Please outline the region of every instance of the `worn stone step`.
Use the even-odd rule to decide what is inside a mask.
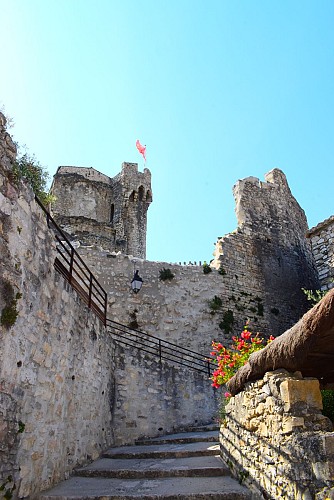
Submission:
[[[74,477],[60,484],[51,490],[40,495],[40,500],[130,500],[134,499],[149,500],[250,500],[251,496],[249,491],[232,478],[227,476],[220,476],[213,478],[209,477],[175,478],[143,479],[128,479],[128,480],[104,478],[98,478]]]
[[[177,458],[197,456],[202,456],[215,455],[219,454],[219,446],[220,445],[208,442],[193,442],[189,443],[177,443],[144,445],[124,446],[110,449],[103,453],[103,458],[117,458],[121,459],[142,458]]]
[[[117,459],[105,458],[98,460],[87,466],[76,470],[75,474],[79,476],[90,477],[104,477],[125,478],[129,479],[142,478],[181,477],[197,477],[201,476],[206,477],[220,476],[229,474],[229,470],[221,459],[219,455],[212,456],[179,458],[156,459],[152,458],[148,459]]]
[[[135,444],[139,445],[163,444],[172,443],[186,443],[207,441],[208,442],[219,442],[219,435],[218,431],[214,430],[208,431],[201,431],[185,432],[173,434],[166,435],[153,438],[146,438],[137,440]]]
[[[210,423],[210,424],[199,426],[190,426],[184,429],[183,432],[197,432],[204,431],[202,432],[209,431],[217,431],[215,432],[219,433],[219,425],[218,427],[217,423]]]

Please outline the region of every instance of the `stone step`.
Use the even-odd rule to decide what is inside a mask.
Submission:
[[[173,477],[200,477],[198,476],[209,477],[220,476],[229,474],[229,470],[221,459],[219,455],[209,456],[179,458],[155,459],[114,459],[106,458],[100,459],[85,467],[75,470],[76,476],[91,477],[104,477],[126,479],[150,478]]]
[[[219,438],[219,434],[217,430],[212,430],[208,431],[200,431],[183,433],[172,434],[151,438],[141,439],[136,442],[136,445],[146,445],[159,444],[180,443],[203,442],[218,442]]]
[[[170,478],[148,479],[132,479],[124,480],[120,479],[100,478],[73,477],[40,496],[40,500],[131,500],[135,499],[150,500],[250,500],[251,496],[250,492],[236,481],[230,477],[226,476],[213,477]]]
[[[187,433],[181,433],[144,440],[133,446],[124,446],[110,449],[104,453],[102,458],[89,465],[76,470],[74,476],[40,495],[40,500],[196,500],[249,500],[253,497],[250,492],[229,476],[229,472],[219,455],[218,435],[217,431],[206,430],[201,432],[195,431]]]
[[[197,442],[193,443],[172,443],[144,445],[124,446],[115,448],[111,448],[102,454],[103,458],[117,458],[121,459],[144,458],[179,458],[197,456],[202,456],[215,455],[219,454],[219,445],[214,443],[202,442]]]

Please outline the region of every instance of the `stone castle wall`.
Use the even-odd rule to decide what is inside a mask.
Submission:
[[[80,247],[79,252],[94,270],[109,295],[110,317],[120,323],[129,324],[131,315],[135,312],[140,329],[203,353],[207,355],[212,338],[230,341],[231,335],[240,333],[246,321],[250,320],[250,328],[266,336],[279,335],[294,324],[308,308],[307,300],[301,288],[315,288],[319,285],[309,242],[305,237],[307,226],[305,214],[291,194],[284,174],[276,169],[266,175],[266,183],[251,177],[238,182],[234,191],[237,205],[238,227],[236,231],[218,240],[215,251],[215,257],[211,265],[212,272],[204,275],[202,266],[184,266],[159,262],[150,262],[139,259],[136,265],[145,283],[139,295],[134,297],[129,286],[133,273],[133,264],[130,257],[113,253],[97,248]],[[159,273],[162,268],[169,268],[175,276],[171,281],[159,281]],[[215,298],[218,305],[213,311],[212,302]]]
[[[217,268],[221,266],[228,270],[233,265],[236,271],[234,276],[239,293],[246,292],[249,285],[257,283],[263,303],[273,335],[278,335],[300,318],[307,309],[305,296],[301,289],[317,288],[318,279],[310,244],[305,237],[308,227],[305,214],[291,193],[285,175],[279,169],[275,169],[265,175],[265,183],[256,178],[251,177],[238,181],[234,188],[238,226],[237,231],[217,241],[213,265]],[[285,318],[285,328],[283,328],[281,317]]]
[[[322,290],[327,290],[333,288],[334,272],[334,216],[331,217],[320,223],[309,231],[307,235],[310,240],[315,261],[319,277],[320,285]]]
[[[334,438],[333,425],[329,419],[322,415],[322,399],[317,379],[303,378],[300,372],[291,374],[282,369],[266,374],[262,380],[247,384],[244,391],[231,398],[225,409],[226,414],[220,429],[221,455],[236,477],[253,491],[260,499],[287,500],[304,500],[333,498],[334,488],[333,474],[334,466]]]
[[[86,462],[97,456],[113,442],[111,421],[114,401],[112,397],[114,384],[113,368],[113,345],[104,328],[55,271],[53,266],[56,253],[54,239],[47,227],[45,217],[35,202],[32,191],[21,183],[13,183],[10,161],[15,159],[15,151],[4,129],[4,118],[0,115],[1,122],[0,135],[0,245],[1,249],[0,278],[0,311],[1,315],[0,338],[0,485],[10,476],[14,478],[7,487],[17,486],[13,497],[25,498],[63,478],[78,464]]]

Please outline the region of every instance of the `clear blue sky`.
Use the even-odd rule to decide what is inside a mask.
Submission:
[[[147,258],[166,262],[210,260],[216,239],[236,228],[232,187],[239,178],[256,176],[263,180],[265,173],[276,166],[285,172],[292,191],[308,217],[309,225],[313,226],[333,214],[334,88],[334,1],[311,0],[0,0],[1,40],[0,102],[15,122],[12,132],[16,140],[27,147],[53,175],[59,165],[91,166],[110,176],[118,174],[122,161],[137,162],[142,170],[143,162],[135,147],[136,138],[147,145],[147,167],[151,169],[154,200],[148,212]]]

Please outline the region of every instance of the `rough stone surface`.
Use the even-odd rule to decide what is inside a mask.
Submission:
[[[312,249],[319,277],[320,284],[322,290],[327,290],[333,287],[334,271],[334,216],[332,216],[327,219],[308,231],[307,235],[311,242]]]
[[[220,430],[221,456],[230,467],[236,477],[243,477],[247,486],[262,498],[293,500],[298,499],[319,499],[332,498],[334,483],[333,477],[334,457],[332,445],[334,437],[333,424],[321,414],[321,397],[318,380],[301,377],[300,373],[289,373],[283,369],[265,374],[263,379],[247,384],[244,390],[231,399],[225,408],[226,417]]]
[[[114,441],[115,445],[131,444],[137,439],[146,436],[156,436],[182,429],[186,429],[193,425],[200,425],[212,422],[217,418],[219,399],[219,394],[212,388],[207,375],[189,369],[171,365],[165,362],[160,363],[149,355],[130,347],[123,347],[116,344],[115,399],[116,404],[113,413],[113,427]]]

